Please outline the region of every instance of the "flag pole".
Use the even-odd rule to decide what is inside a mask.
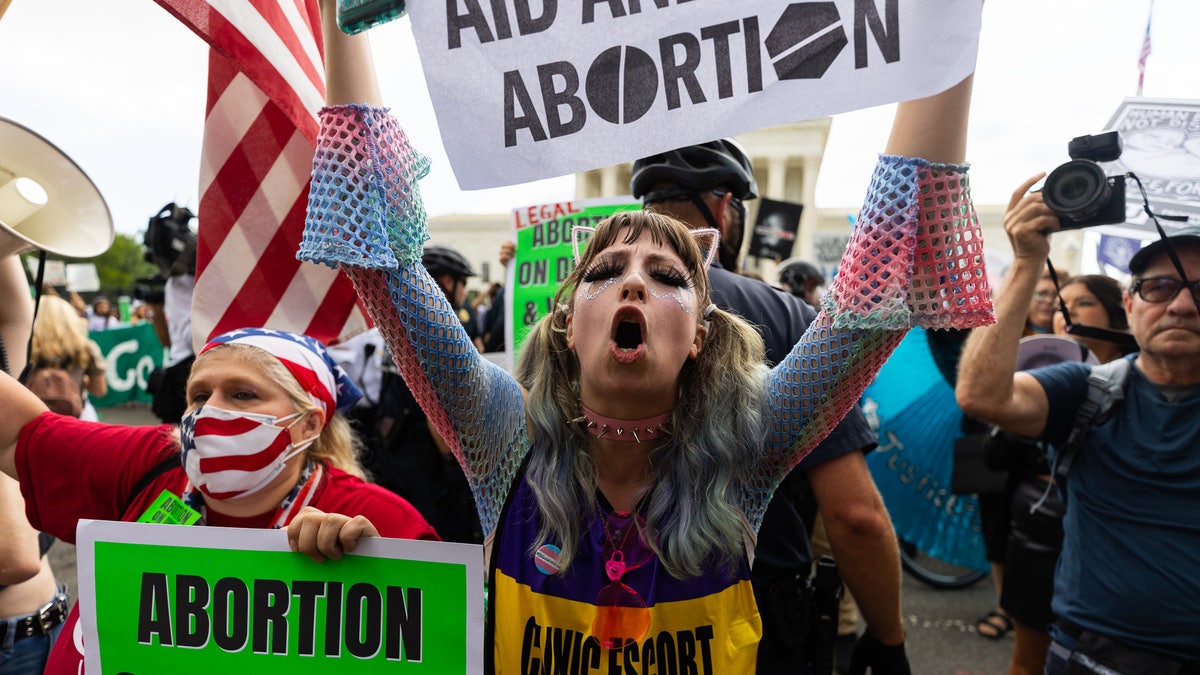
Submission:
[[[1137,97],[1142,97],[1143,93],[1144,78],[1147,60],[1151,52],[1151,24],[1154,0],[1150,0],[1149,12],[1143,41],[1138,62],[1138,68],[1139,72],[1137,88]]]

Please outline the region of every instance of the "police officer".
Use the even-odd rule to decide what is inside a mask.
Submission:
[[[470,264],[461,253],[449,246],[437,244],[425,245],[422,258],[422,264],[441,288],[457,313],[472,340],[481,352],[483,348],[482,337],[474,309],[467,301],[467,279],[476,275]]]
[[[875,673],[908,673],[900,606],[899,554],[890,520],[868,471],[863,454],[876,446],[876,438],[859,410],[855,407],[830,435],[779,486],[769,506],[758,535],[752,579],[764,630],[758,661],[759,674],[813,672],[814,649],[809,639],[811,608],[806,586],[813,560],[808,541],[814,509],[809,494],[820,507],[843,578],[859,602],[869,630],[856,645],[860,662],[868,661]],[[757,186],[748,156],[733,139],[721,139],[646,157],[633,163],[631,190],[645,209],[674,216],[696,228],[715,227],[721,234],[720,249],[708,273],[714,303],[745,318],[762,332],[769,366],[787,356],[817,312],[796,297],[754,279],[737,274],[745,224],[745,200],[757,198]]]
[[[816,266],[806,261],[796,258],[790,258],[781,263],[777,271],[777,277],[781,286],[792,294],[803,299],[812,306],[817,307],[821,292],[826,282],[825,278]]]

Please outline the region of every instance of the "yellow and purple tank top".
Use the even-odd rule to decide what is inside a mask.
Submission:
[[[753,673],[761,626],[750,583],[748,560],[744,557],[732,566],[727,563],[707,565],[701,577],[681,579],[671,576],[633,534],[623,549],[630,568],[619,580],[646,601],[650,623],[644,634],[610,650],[591,634],[602,590],[612,584],[604,568],[609,558],[605,521],[622,518],[604,506],[590,517],[580,548],[567,573],[557,574],[556,550],[551,542],[531,551],[529,542],[536,541],[539,515],[536,498],[522,473],[500,518],[493,544],[488,628],[493,637],[493,673],[639,674],[644,673]]]

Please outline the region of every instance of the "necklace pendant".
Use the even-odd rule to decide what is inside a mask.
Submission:
[[[605,563],[605,570],[608,577],[611,581],[616,582],[621,579],[626,569],[626,565],[623,559],[623,552],[615,549],[610,560]]]

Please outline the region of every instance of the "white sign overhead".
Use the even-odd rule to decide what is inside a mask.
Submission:
[[[451,0],[408,3],[413,29],[444,143],[461,189],[478,189],[516,184],[623,162],[677,147],[786,123],[931,95],[956,84],[975,69],[982,3],[976,0],[833,0],[824,2],[680,0]]]
[[[1144,188],[1152,209],[1158,215],[1186,219],[1186,222],[1163,221],[1164,229],[1200,224],[1200,100],[1174,100],[1130,98],[1122,102],[1105,128],[1119,132],[1123,145],[1123,151],[1119,159],[1107,165],[1109,175],[1130,172],[1138,179],[1126,181],[1126,224],[1104,229],[1120,235],[1139,232],[1142,238],[1158,238],[1157,230],[1144,211],[1144,198],[1138,183]]]

